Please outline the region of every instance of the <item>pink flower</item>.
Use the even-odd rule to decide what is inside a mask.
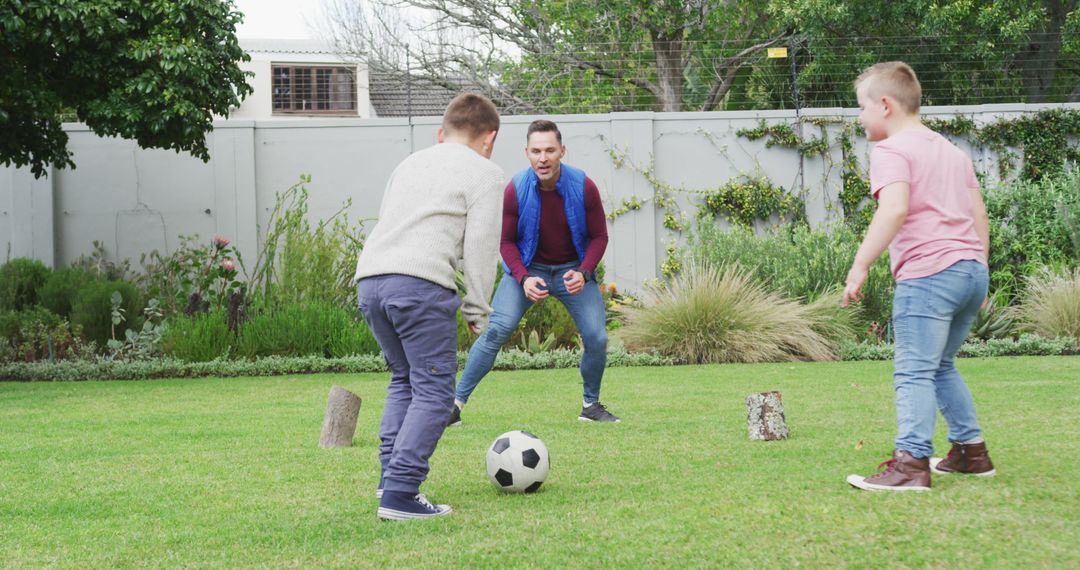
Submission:
[[[230,241],[226,238],[220,235],[215,235],[213,239],[213,245],[219,249],[221,249],[229,245]]]
[[[227,271],[234,271],[236,268],[236,264],[231,258],[227,258],[222,261],[222,268]]]

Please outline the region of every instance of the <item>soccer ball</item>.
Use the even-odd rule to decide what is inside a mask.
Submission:
[[[545,444],[533,434],[523,431],[510,431],[499,436],[487,451],[487,472],[492,483],[501,491],[531,493],[537,491],[546,478],[549,470],[549,456]]]

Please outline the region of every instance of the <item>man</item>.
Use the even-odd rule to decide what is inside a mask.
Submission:
[[[501,252],[506,273],[499,285],[492,303],[494,309],[489,326],[471,348],[465,368],[457,386],[455,403],[448,423],[455,426],[461,422],[461,412],[471,393],[492,367],[498,351],[512,336],[525,312],[534,304],[553,296],[565,305],[578,328],[584,345],[584,352],[580,368],[583,381],[583,407],[578,419],[585,421],[618,422],[618,418],[599,402],[599,392],[606,362],[606,309],[594,273],[608,242],[605,215],[597,186],[581,170],[561,162],[566,152],[558,126],[551,121],[536,120],[528,127],[526,153],[531,165],[513,177],[504,192]]]
[[[486,300],[496,277],[492,265],[498,246],[497,232],[503,173],[489,158],[499,126],[499,114],[489,99],[476,94],[462,94],[449,103],[437,136],[439,144],[411,155],[394,170],[383,197],[378,222],[366,243],[357,263],[358,305],[382,350],[391,373],[379,435],[382,472],[377,495],[381,499],[377,515],[384,520],[407,520],[449,515],[450,505],[433,505],[418,491],[429,470],[429,459],[443,433],[453,402],[454,377],[456,372],[456,314],[459,307],[473,332],[482,332],[491,309]],[[462,305],[455,287],[455,270],[462,257],[467,294]]]

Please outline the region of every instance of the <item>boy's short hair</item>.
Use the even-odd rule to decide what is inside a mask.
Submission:
[[[527,142],[533,133],[538,132],[554,132],[560,145],[562,144],[561,132],[555,123],[549,120],[540,119],[532,121],[528,128],[526,136]]]
[[[872,99],[876,99],[884,95],[893,98],[910,114],[919,111],[922,92],[921,86],[914,70],[906,63],[899,61],[889,61],[875,64],[865,69],[854,82],[856,90],[865,81],[870,81],[868,86],[867,95]]]
[[[447,132],[462,134],[472,139],[485,135],[493,131],[498,131],[500,126],[500,118],[497,109],[490,99],[482,95],[474,93],[464,93],[455,97],[448,105],[444,113],[442,127]]]

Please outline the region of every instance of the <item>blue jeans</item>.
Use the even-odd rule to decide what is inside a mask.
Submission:
[[[988,288],[988,269],[982,264],[971,259],[958,262],[936,274],[921,278],[898,281],[892,305],[895,337],[894,378],[898,432],[894,447],[907,451],[916,458],[928,457],[933,453],[932,439],[936,420],[936,409],[940,409],[948,425],[948,440],[955,442],[969,441],[981,435],[971,394],[955,366],[956,353],[967,337]]]
[[[572,296],[566,289],[563,277],[566,271],[577,267],[576,262],[555,266],[533,263],[528,267],[529,275],[542,278],[547,284],[550,295],[563,303],[577,326],[584,345],[584,352],[580,367],[583,383],[583,400],[592,404],[599,400],[600,387],[606,363],[607,338],[605,304],[596,281],[587,281],[582,291]],[[485,375],[491,370],[498,352],[514,333],[525,313],[533,304],[525,295],[521,285],[509,273],[501,280],[492,302],[494,310],[487,327],[471,348],[456,390],[456,398],[464,403]]]
[[[358,284],[358,300],[359,308],[381,348],[391,375],[379,432],[379,454],[385,490],[416,493],[429,472],[429,461],[443,432],[453,404],[453,389],[456,372],[456,313],[460,305],[460,298],[456,292],[423,279],[401,275],[383,275],[361,279]]]

